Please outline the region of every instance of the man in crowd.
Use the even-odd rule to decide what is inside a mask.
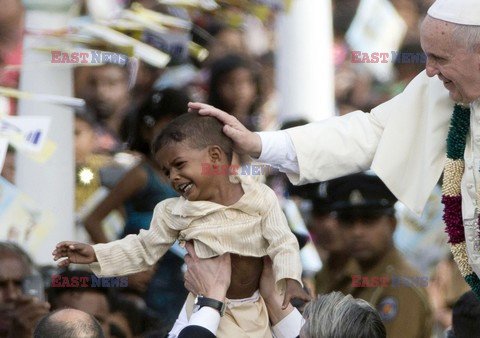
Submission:
[[[321,269],[315,276],[315,294],[323,294],[335,291],[347,292],[350,288],[351,284],[351,274],[359,274],[359,269],[357,264],[351,256],[349,245],[343,231],[338,224],[338,220],[331,204],[327,191],[328,182],[323,182],[319,184],[312,184],[315,188],[311,197],[312,208],[311,211],[311,218],[308,227],[314,243],[322,259],[323,265]]]
[[[129,73],[126,65],[112,64],[105,64],[89,69],[88,68],[87,84],[85,92],[80,94],[85,98],[87,104],[87,108],[92,111],[98,125],[96,129],[97,137],[97,150],[101,152],[115,152],[121,149],[121,144],[122,124],[130,107],[131,102],[131,98],[129,90]]]
[[[35,298],[24,294],[22,287],[22,283],[33,271],[33,264],[28,254],[15,244],[6,242],[0,242],[0,337],[19,338],[31,338],[33,333],[34,328],[38,321],[49,312],[50,305]]]
[[[73,309],[64,309],[58,311],[52,312],[41,320],[35,329],[33,337],[37,338],[66,337],[89,338],[106,338],[98,321],[93,316],[81,311]]]
[[[104,287],[91,287],[91,273],[79,270],[72,271],[67,271],[61,274],[62,279],[72,280],[73,276],[80,280],[81,277],[88,278],[89,282],[89,287],[51,287],[49,290],[49,299],[52,304],[52,309],[55,310],[66,308],[71,308],[86,312],[88,314],[93,316],[100,324],[106,337],[110,337],[110,329],[109,322],[110,308],[108,300],[108,288]]]
[[[366,300],[376,308],[386,328],[388,337],[395,338],[410,337],[429,338],[431,334],[432,322],[432,313],[425,287],[428,283],[428,276],[423,276],[406,262],[406,258],[394,247],[393,236],[396,226],[396,220],[394,212],[395,197],[377,176],[360,173],[339,178],[328,182],[327,192],[331,203],[331,209],[336,211],[339,224],[352,257],[357,263],[360,269],[358,273],[350,276],[349,290],[343,290],[354,297]]]

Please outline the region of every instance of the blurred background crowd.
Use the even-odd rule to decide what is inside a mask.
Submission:
[[[277,16],[294,5],[281,1],[275,2],[217,1],[220,7],[213,10],[201,8],[211,2],[143,0],[135,1],[112,1],[116,6],[95,6],[93,1],[75,1],[75,17],[78,21],[101,17],[105,12],[130,8],[146,17],[156,12],[189,23],[185,52],[175,54],[170,50],[170,61],[162,67],[146,58],[129,58],[127,63],[77,64],[73,68],[73,97],[84,99],[85,104],[73,107],[73,125],[63,127],[73,132],[75,169],[74,199],[75,221],[71,240],[94,243],[108,242],[149,228],[154,206],[160,201],[177,195],[163,178],[150,151],[151,139],[171,120],[187,111],[187,101],[206,102],[232,114],[251,130],[264,131],[283,129],[311,122],[301,116],[278,118],[282,99],[276,85],[276,52],[278,45],[275,28]],[[171,327],[181,308],[187,293],[183,286],[183,250],[176,244],[151,270],[128,277],[128,288],[50,288],[52,275],[90,276],[90,272],[79,269],[64,271],[36,259],[23,234],[18,234],[13,226],[5,230],[5,224],[0,224],[0,288],[0,337],[6,337],[13,326],[22,333],[31,330],[39,319],[49,311],[66,306],[82,310],[95,316],[109,337],[163,337]],[[292,187],[285,175],[276,174],[261,178],[276,191],[292,230],[301,244],[305,284],[312,295],[338,290],[346,292],[352,281],[350,276],[358,271],[358,257],[352,257],[350,228],[341,225],[349,221],[338,217],[327,193],[328,183]],[[431,337],[444,337],[444,331],[452,325],[452,309],[457,300],[468,290],[449,252],[441,214],[440,191],[438,187],[431,196],[422,216],[415,215],[398,202],[395,206],[396,229],[389,239],[399,252],[429,282],[424,287],[426,312],[433,328]],[[348,34],[361,0],[332,0],[333,45],[331,50],[334,70],[334,115],[344,115],[356,110],[368,111],[402,91],[406,84],[426,66],[420,62],[392,63],[392,74],[388,79],[380,79],[362,63],[352,63],[351,50],[359,50],[349,42]],[[0,47],[3,66],[0,76],[0,87],[18,89],[22,71],[28,71],[28,64],[22,61],[22,40],[17,34],[43,34],[26,31],[23,27],[24,11],[19,0],[2,0],[3,12],[0,16]],[[385,0],[403,21],[406,28],[397,51],[420,54],[419,25],[433,0]],[[13,207],[2,194],[15,187],[19,163],[16,158],[22,150],[10,142],[5,157],[0,194],[0,217],[5,217]],[[157,48],[163,43],[158,35],[145,33],[151,23],[133,25],[125,20],[117,20],[113,26],[117,31]],[[21,281],[35,272],[42,276],[50,307],[25,297]],[[16,115],[20,94],[9,94],[2,90],[0,123],[3,117]],[[84,42],[89,48],[120,53],[132,53],[106,39]],[[32,215],[30,230],[35,233],[35,220]],[[36,1],[25,1],[27,9]],[[182,30],[173,24],[168,30]],[[66,32],[43,32],[52,35]]]

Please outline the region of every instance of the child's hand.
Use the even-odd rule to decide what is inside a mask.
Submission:
[[[286,288],[283,302],[282,307],[283,310],[286,309],[292,299],[298,299],[302,300],[306,302],[312,300],[312,297],[303,289],[298,281],[291,279],[286,279]]]
[[[54,262],[64,257],[68,258],[57,263],[58,267],[67,267],[70,263],[87,264],[92,263],[96,261],[96,258],[94,250],[92,246],[88,244],[77,242],[68,241],[64,241],[57,244],[56,249],[51,253],[54,257]]]

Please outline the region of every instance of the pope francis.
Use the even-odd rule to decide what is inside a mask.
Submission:
[[[203,114],[215,116],[225,124],[224,132],[234,140],[237,150],[257,158],[261,162],[271,163],[279,166],[295,184],[326,180],[371,168],[384,182],[397,198],[417,214],[421,213],[429,195],[443,172],[444,176],[444,190],[445,218],[454,256],[464,277],[480,298],[480,233],[478,224],[480,199],[480,0],[437,0],[429,9],[421,28],[421,45],[427,56],[426,70],[419,74],[402,93],[368,113],[360,111],[284,131],[251,133],[232,116],[213,107],[198,103],[189,103],[190,110]],[[458,120],[467,122],[459,125]],[[447,135],[450,143],[447,148]]]

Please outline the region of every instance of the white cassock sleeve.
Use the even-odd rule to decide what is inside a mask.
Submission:
[[[405,89],[403,93],[376,107],[369,113],[356,111],[341,117],[336,117],[279,132],[259,133],[262,140],[262,153],[259,160],[279,166],[288,176],[292,183],[300,184],[323,181],[372,168],[395,196],[417,214],[421,214],[426,201],[442,172],[445,158],[446,138],[454,103],[449,97],[449,93],[438,79],[429,77],[422,71]]]

